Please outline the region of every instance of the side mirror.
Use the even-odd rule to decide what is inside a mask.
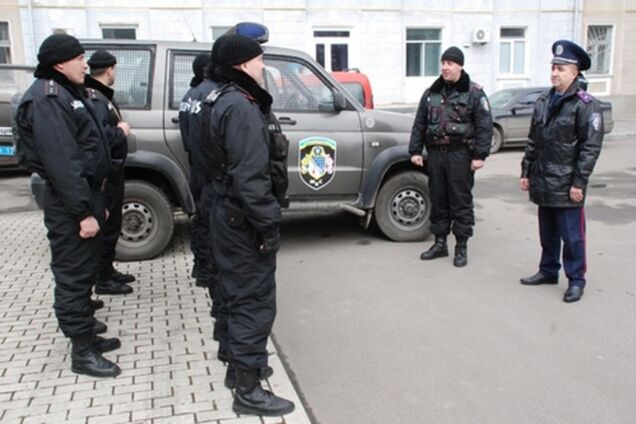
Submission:
[[[338,112],[346,109],[347,105],[347,102],[343,94],[337,91],[333,91],[333,102],[335,111]]]

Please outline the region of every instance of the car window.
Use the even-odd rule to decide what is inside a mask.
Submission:
[[[115,93],[114,98],[118,105],[123,109],[142,109],[150,107],[150,88],[152,53],[149,47],[100,46],[100,48],[104,48],[117,58],[116,73],[116,79],[114,89]],[[96,49],[92,47],[87,47],[85,55],[88,59]]]
[[[325,112],[334,110],[333,99],[333,94],[329,86],[310,68],[302,63],[275,58],[266,58],[265,81],[266,88],[273,97],[273,109],[284,111],[300,111]]]
[[[181,101],[190,88],[190,82],[194,75],[192,68],[192,64],[197,55],[205,52],[193,51],[189,51],[187,52],[173,52],[172,59],[170,77],[170,95],[169,108],[174,110],[178,109]]]
[[[518,103],[522,105],[533,105],[541,94],[541,91],[536,91],[538,92],[533,92],[527,93],[519,99]]]
[[[502,90],[494,93],[490,95],[488,99],[490,103],[492,108],[499,109],[503,109],[515,94],[514,91],[508,90]]]
[[[363,86],[360,83],[356,82],[341,82],[341,83],[358,101],[361,105],[365,105],[364,92]]]

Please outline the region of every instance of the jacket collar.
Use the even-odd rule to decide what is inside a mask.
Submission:
[[[255,80],[245,73],[229,66],[217,66],[215,69],[215,73],[222,82],[232,83],[255,100],[264,115],[268,116],[270,112],[273,99],[269,93],[258,84]]]
[[[432,85],[430,89],[430,92],[441,93],[445,86],[448,86],[455,89],[459,92],[468,92],[470,89],[470,78],[468,74],[462,69],[460,79],[456,82],[452,84],[447,84],[441,75]]]
[[[102,83],[96,79],[89,75],[86,75],[84,85],[88,88],[92,88],[100,92],[110,101],[112,101],[114,94],[114,90],[107,86]]]

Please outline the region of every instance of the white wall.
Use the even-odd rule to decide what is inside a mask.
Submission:
[[[552,42],[561,38],[572,38],[575,0],[451,0],[443,2],[435,0],[182,0],[178,2],[171,0],[41,0],[32,3],[34,36],[30,32],[28,0],[19,0],[27,63],[35,63],[37,47],[50,34],[52,28],[66,28],[79,38],[101,38],[101,25],[136,25],[138,39],[192,40],[194,35],[198,41],[211,41],[211,26],[229,26],[240,21],[255,21],[264,23],[270,30],[270,44],[302,50],[313,56],[315,52],[313,33],[314,29],[345,29],[350,31],[349,66],[359,68],[370,76],[377,104],[417,102],[422,92],[434,81],[434,77],[405,77],[405,49],[406,28],[429,27],[442,29],[442,51],[453,44],[464,50],[466,71],[490,93],[505,85],[548,85]],[[520,26],[526,28],[526,74],[516,79],[503,79],[498,75],[499,31],[500,26]],[[487,28],[492,36],[490,42],[482,45],[471,43],[471,34],[475,27]]]

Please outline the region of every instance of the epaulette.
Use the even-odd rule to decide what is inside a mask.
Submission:
[[[593,98],[589,93],[582,89],[578,89],[576,93],[577,97],[586,104],[592,102]]]
[[[57,83],[53,80],[51,79],[50,81],[49,79],[45,85],[45,92],[46,96],[50,97],[54,97],[58,95],[58,87]]]
[[[89,97],[93,100],[98,100],[98,96],[96,90],[93,88],[89,88],[87,89]]]
[[[222,87],[214,90],[205,98],[204,103],[211,104],[215,103],[218,98],[222,93],[224,87]]]

